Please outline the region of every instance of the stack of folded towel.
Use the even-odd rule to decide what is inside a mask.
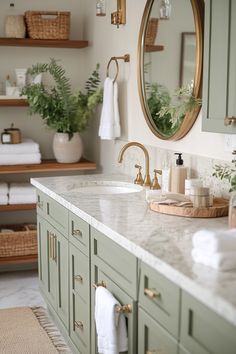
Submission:
[[[225,231],[217,231],[201,230],[197,232],[193,235],[193,241],[192,257],[195,262],[200,263],[218,270],[227,271],[227,270],[236,269],[236,229],[233,229]]]
[[[7,205],[8,203],[8,184],[5,182],[0,182],[0,205]]]
[[[114,297],[106,288],[100,286],[96,288],[95,299],[95,318],[97,335],[98,351],[99,353],[108,354],[117,354],[120,352],[128,351],[128,341],[126,323],[124,314],[120,313],[116,311],[116,306],[121,304]]]
[[[33,186],[29,183],[10,183],[9,188],[9,204],[27,204],[36,203],[37,198],[36,194],[36,190],[34,186]]]
[[[0,165],[8,165],[29,164],[36,164],[41,163],[41,154],[39,148],[39,144],[30,139],[24,139],[23,138],[22,143],[16,144],[0,144]]]

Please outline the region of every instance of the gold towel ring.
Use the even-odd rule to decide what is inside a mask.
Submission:
[[[115,61],[116,66],[116,70],[117,70],[116,74],[113,80],[113,83],[115,83],[119,74],[119,66],[118,61],[116,57],[112,57],[109,61],[107,67],[107,69],[106,76],[109,77],[109,68],[112,61]]]

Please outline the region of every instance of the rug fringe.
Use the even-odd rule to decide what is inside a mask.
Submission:
[[[52,322],[49,318],[46,309],[42,307],[30,307],[37,318],[40,324],[46,332],[51,340],[56,349],[57,349],[58,353],[63,354],[72,354],[60,332],[56,326]]]

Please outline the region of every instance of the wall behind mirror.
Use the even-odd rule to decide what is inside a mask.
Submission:
[[[183,137],[191,128],[200,110],[200,104],[202,69],[203,2],[194,0],[147,0],[140,29],[139,44],[139,66],[138,71],[139,75],[140,97],[146,120],[153,133],[162,139],[171,140],[177,140]]]

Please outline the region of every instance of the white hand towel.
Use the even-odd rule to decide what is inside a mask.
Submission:
[[[104,85],[103,104],[101,116],[100,121],[99,131],[99,135],[102,139],[107,140],[111,140],[120,137],[120,121],[118,105],[118,90],[117,83],[112,80],[111,78],[107,77],[105,80]]]
[[[193,242],[193,247],[207,252],[212,254],[216,252],[229,252],[236,251],[236,229],[229,229],[231,230],[221,231],[199,230],[193,235],[192,244]]]
[[[8,184],[5,182],[0,182],[0,195],[6,195],[8,192]]]
[[[41,154],[39,153],[33,153],[17,154],[11,153],[13,154],[9,154],[1,155],[0,153],[0,165],[10,165],[33,164],[37,164],[41,163]]]
[[[18,195],[36,195],[36,188],[29,183],[25,182],[19,182],[17,183],[10,183],[9,188],[9,196]]]
[[[39,148],[39,144],[35,142],[31,139],[22,139],[22,142],[18,144],[0,144],[0,154],[25,154],[31,153],[31,154],[40,152]]]
[[[37,193],[30,195],[10,195],[9,198],[9,204],[32,204],[36,203],[37,199],[36,194]]]
[[[124,315],[120,314],[115,311],[115,306],[120,305],[118,301],[114,297],[106,288],[101,286],[96,289],[95,298],[95,317],[96,327],[98,342],[98,352],[104,354],[119,354],[119,352],[123,352],[128,350],[128,341],[126,324]]]
[[[192,251],[192,257],[194,262],[203,264],[217,270],[224,271],[236,269],[236,252],[214,253],[214,254],[206,252],[204,252],[201,250],[193,248]]]
[[[0,205],[7,205],[8,203],[8,195],[1,195],[0,193]]]

